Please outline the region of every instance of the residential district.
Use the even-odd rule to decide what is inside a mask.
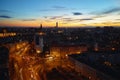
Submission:
[[[120,53],[120,28],[118,27],[113,27],[109,26],[105,27],[81,28],[60,28],[56,23],[56,27],[50,28],[43,28],[42,25],[38,28],[26,27],[27,28],[15,27],[0,27],[0,80],[120,80],[120,57],[119,59]]]

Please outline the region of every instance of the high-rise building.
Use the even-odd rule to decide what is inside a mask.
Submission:
[[[42,29],[42,24],[40,24],[40,28]]]
[[[34,40],[35,48],[37,53],[42,53],[43,51],[43,45],[44,47],[43,42],[43,35],[41,30],[42,28],[42,24],[40,24],[39,32],[37,32],[34,36]]]
[[[58,22],[56,22],[56,28],[58,28]]]
[[[43,39],[41,35],[37,34],[35,34],[34,40],[36,52],[39,53],[43,52],[43,45],[44,47],[43,43]]]

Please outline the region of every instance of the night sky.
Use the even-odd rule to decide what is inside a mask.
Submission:
[[[51,27],[55,26],[55,22],[59,22],[59,26],[64,27],[74,27],[93,26],[120,26],[120,0],[0,0],[0,26],[18,26],[25,27],[29,26],[36,27],[40,25],[41,24],[43,24],[44,27],[48,27],[51,26]]]

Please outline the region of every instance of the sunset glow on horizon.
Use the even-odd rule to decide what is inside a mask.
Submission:
[[[62,27],[76,27],[95,26],[118,26],[119,28],[120,24],[120,1],[118,0],[0,0],[0,26],[7,26],[29,27],[39,27],[40,23],[41,25],[42,23],[43,27],[54,27],[56,22],[59,22],[59,26]]]

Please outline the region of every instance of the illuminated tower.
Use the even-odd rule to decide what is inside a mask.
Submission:
[[[41,30],[42,28],[42,24],[40,24],[40,27],[38,32],[36,32],[36,34],[34,36],[34,40],[35,48],[37,53],[42,53],[43,51],[43,45],[44,47],[43,42],[43,35]]]
[[[43,52],[43,48],[44,44],[43,46],[43,40],[42,36],[38,33],[39,34],[35,34],[34,39],[36,52],[39,53]]]

